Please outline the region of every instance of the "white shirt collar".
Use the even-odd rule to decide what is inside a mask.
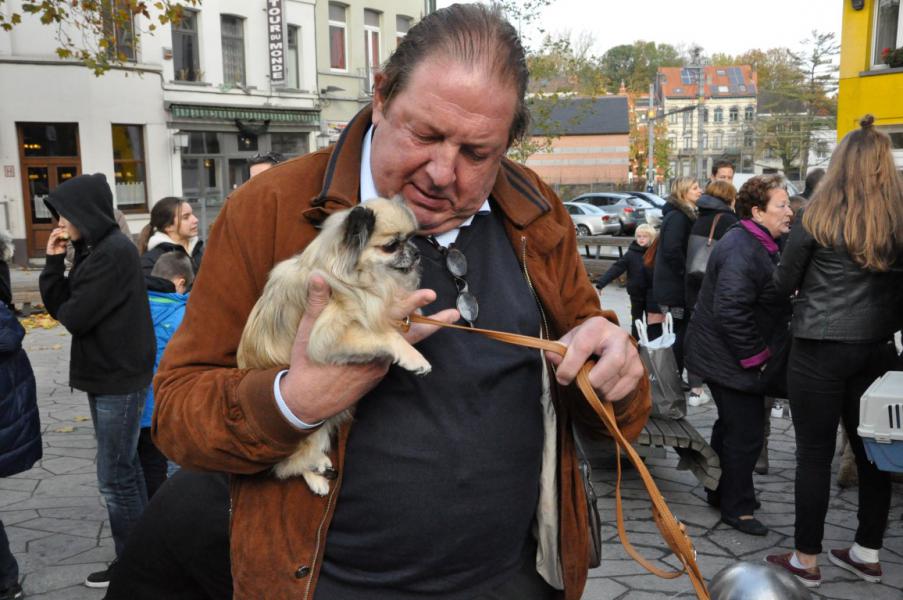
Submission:
[[[371,125],[364,138],[362,148],[360,174],[360,197],[362,204],[379,196],[373,177],[371,167],[371,157],[372,135],[375,127]],[[435,236],[436,241],[443,246],[448,246],[455,241],[461,229],[471,225],[474,215],[463,221],[459,227]],[[491,212],[490,204],[487,198],[476,214],[487,214]]]

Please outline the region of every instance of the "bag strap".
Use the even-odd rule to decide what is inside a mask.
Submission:
[[[715,217],[711,225],[706,244],[708,246],[712,246],[715,230],[718,222],[724,213],[719,211],[715,216]]]
[[[586,400],[598,415],[615,442],[617,459],[616,510],[619,537],[627,553],[649,572],[663,578],[673,579],[687,572],[699,600],[710,600],[706,585],[696,561],[696,553],[683,525],[673,515],[643,461],[620,431],[610,402],[602,403],[589,380],[589,373],[594,363],[590,360],[581,367],[576,381]],[[660,569],[641,556],[629,541],[624,523],[621,489],[621,454],[623,450],[640,475],[652,504],[652,514],[660,533],[683,566],[681,570],[667,571]],[[400,327],[404,329],[414,322],[477,333],[502,342],[549,351],[563,356],[568,348],[562,343],[528,336],[445,323],[413,313]],[[578,452],[582,452],[582,446],[575,436]]]

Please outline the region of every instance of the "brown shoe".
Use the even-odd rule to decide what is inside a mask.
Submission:
[[[767,563],[784,569],[797,578],[802,584],[808,588],[814,588],[819,586],[821,582],[820,569],[816,566],[810,569],[803,569],[797,568],[791,564],[791,559],[793,552],[785,554],[777,555],[769,555],[764,559]]]
[[[880,563],[863,563],[855,561],[850,555],[850,548],[844,549],[831,550],[828,556],[830,561],[837,566],[858,576],[865,581],[873,583],[877,583],[881,581],[882,571]]]

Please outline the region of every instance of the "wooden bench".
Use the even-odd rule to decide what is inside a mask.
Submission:
[[[718,484],[721,472],[719,458],[716,453],[690,422],[685,419],[674,420],[668,417],[652,415],[634,444],[639,455],[646,457],[665,457],[665,448],[672,447],[680,458],[678,470],[690,470],[694,475],[706,488],[714,490]]]
[[[623,256],[624,252],[635,239],[630,237],[603,235],[578,237],[578,246],[584,249],[582,256],[584,266],[591,278],[595,278],[603,274],[618,258],[601,256],[602,248],[617,247],[619,257]]]

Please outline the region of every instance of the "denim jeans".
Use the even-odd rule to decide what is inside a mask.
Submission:
[[[793,338],[788,367],[788,385],[791,407],[791,414],[797,442],[797,464],[795,482],[795,544],[797,549],[808,554],[820,554],[831,490],[831,463],[834,455],[838,423],[843,420],[858,467],[858,524],[855,540],[861,546],[872,549],[881,548],[887,523],[891,497],[890,473],[881,471],[867,458],[862,440],[857,433],[860,413],[860,398],[867,388],[877,377],[894,368],[895,352],[891,345],[882,342],[866,343],[846,343]]]
[[[97,476],[100,491],[106,502],[117,557],[121,555],[129,534],[139,519],[147,503],[147,493],[142,470],[137,451],[141,417],[147,393],[147,387],[131,393],[119,395],[102,395],[88,394],[89,406],[97,440]]]

